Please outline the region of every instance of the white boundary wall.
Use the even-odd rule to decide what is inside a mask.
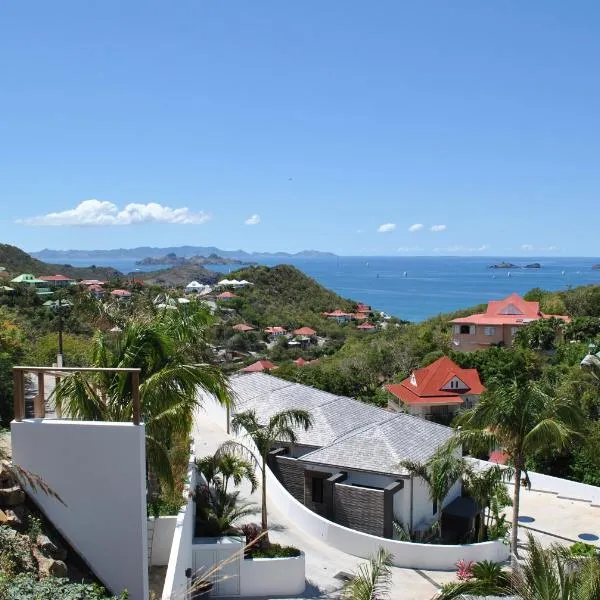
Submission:
[[[528,474],[531,482],[531,490],[555,494],[559,498],[589,502],[595,507],[600,507],[600,487],[590,485],[534,472],[528,470]],[[468,459],[472,462],[480,467],[487,468],[494,465],[494,463],[475,459]],[[514,485],[511,481],[510,485]]]
[[[194,464],[195,453],[193,445],[188,468],[188,482],[184,489],[184,494],[187,498],[187,502],[178,513],[172,538],[167,570],[161,600],[184,599],[188,581],[185,574],[186,569],[192,568],[192,547],[195,522],[194,500],[191,495],[195,488],[196,482],[196,470]]]
[[[338,550],[363,558],[367,558],[381,547],[393,555],[392,563],[398,567],[437,570],[455,570],[457,562],[462,559],[475,562],[485,560],[496,562],[505,562],[509,556],[509,546],[500,541],[496,541],[465,545],[451,545],[421,544],[387,539],[356,531],[332,522],[316,514],[292,497],[268,468],[267,475],[269,500],[276,504],[279,510],[301,530]],[[208,416],[222,427],[226,428],[226,414],[224,409],[220,407],[212,397],[203,394],[203,401],[205,412]],[[251,449],[255,450],[252,441],[242,435],[238,438]]]
[[[88,564],[101,581],[116,595],[127,588],[130,600],[147,600],[148,594],[147,533],[145,455],[145,426],[122,423],[29,419],[11,423],[13,461],[18,465],[40,476],[47,485],[59,495],[66,505],[47,495],[29,489],[28,493],[64,537]]]
[[[240,582],[241,586],[241,596],[267,597],[276,596],[298,596],[304,592],[306,583],[305,574],[305,557],[303,553],[297,557],[257,559],[242,559],[241,564]]]

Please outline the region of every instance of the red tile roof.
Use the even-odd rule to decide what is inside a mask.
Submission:
[[[111,292],[110,293],[115,296],[122,297],[127,297],[131,296],[131,292],[127,290],[120,289],[116,289]]]
[[[312,336],[316,334],[316,331],[309,327],[305,326],[295,330],[293,332],[294,335],[297,335]]]
[[[101,280],[90,279],[88,280],[82,280],[80,283],[83,285],[104,285],[104,282],[100,281]]]
[[[406,404],[462,404],[463,400],[460,395],[466,393],[478,395],[485,391],[476,369],[462,369],[449,358],[444,356],[425,368],[417,369],[407,378],[399,384],[386,385],[386,389]],[[443,389],[456,377],[464,386],[452,389]]]
[[[217,299],[227,299],[234,298],[237,296],[236,295],[229,291],[225,291],[216,296]]]
[[[371,308],[367,305],[362,303],[358,303],[356,308],[357,312],[370,312]]]
[[[293,361],[297,366],[302,366],[306,364],[307,364],[308,361],[307,361],[301,357],[299,357],[299,358]]]
[[[357,329],[368,330],[370,330],[375,329],[375,325],[369,322],[365,322],[357,326]]]
[[[525,300],[517,294],[513,293],[504,299],[489,302],[485,313],[479,313],[464,317],[457,318],[451,321],[457,324],[492,325],[515,324],[526,324],[537,319],[554,317],[569,322],[571,317],[560,315],[545,315],[540,311],[538,302],[530,301]]]
[[[44,276],[40,276],[39,279],[43,281],[73,281],[73,279],[69,277],[60,274],[56,274],[54,275]]]
[[[285,333],[288,331],[284,328],[279,326],[276,326],[272,327],[268,327],[264,329],[264,332],[269,334],[280,333]]]
[[[347,313],[339,309],[334,310],[336,311],[331,312],[327,312],[321,313],[325,316],[332,317],[349,317],[352,315],[349,313]]]
[[[88,286],[88,290],[92,292],[104,292],[104,290],[102,286],[97,284],[92,284]]]
[[[363,320],[368,319],[368,317],[369,315],[363,312],[358,312],[353,314],[352,313],[351,317],[356,320]]]
[[[242,372],[252,373],[253,372],[269,371],[278,368],[274,364],[267,360],[260,360],[240,370]]]
[[[246,332],[254,330],[255,328],[246,324],[242,323],[233,326],[232,329],[237,332]]]
[[[495,463],[501,465],[507,464],[509,457],[504,451],[499,450],[495,450],[490,454],[489,458],[489,462]]]

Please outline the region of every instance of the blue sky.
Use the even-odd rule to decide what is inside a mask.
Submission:
[[[190,244],[272,251],[312,248],[344,254],[383,254],[598,255],[600,127],[600,4],[597,0],[568,3],[561,0],[447,1],[200,0],[171,2],[102,0],[4,2],[0,8],[0,203],[0,240],[27,248],[101,248]]]

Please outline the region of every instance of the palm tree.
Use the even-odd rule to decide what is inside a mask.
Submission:
[[[154,475],[169,489],[173,489],[174,483],[169,451],[175,436],[190,437],[194,411],[199,405],[198,388],[214,395],[222,405],[231,405],[227,381],[220,369],[213,365],[192,362],[190,355],[191,344],[202,345],[205,333],[204,326],[210,317],[202,310],[191,319],[178,310],[170,310],[156,315],[127,320],[120,334],[96,332],[92,342],[92,367],[125,368],[141,368],[139,390],[142,417],[146,430],[146,446],[149,475]],[[65,415],[74,419],[116,421],[127,421],[132,419],[132,398],[131,381],[127,374],[102,372],[92,375],[77,373],[63,379],[55,391],[56,407]]]
[[[237,413],[232,420],[232,428],[235,434],[243,433],[252,441],[256,451],[241,442],[233,441],[225,442],[221,447],[221,452],[227,453],[234,452],[241,452],[249,456],[261,473],[262,494],[261,505],[261,532],[266,532],[268,528],[267,509],[266,470],[268,454],[277,443],[287,443],[294,445],[297,439],[295,428],[302,428],[307,431],[312,425],[312,417],[307,411],[298,409],[289,409],[277,413],[270,417],[266,424],[261,424],[254,410]]]
[[[232,480],[235,486],[239,486],[243,480],[247,480],[251,485],[251,493],[254,493],[258,485],[253,464],[246,460],[241,456],[230,453],[217,452],[217,453],[200,458],[195,461],[196,467],[204,476],[208,485],[215,485],[221,487],[227,494],[229,482]]]
[[[515,594],[523,600],[597,600],[600,596],[600,559],[597,555],[589,557],[575,557],[569,553],[568,549],[558,544],[544,549],[528,531],[528,553],[524,562],[514,567],[511,586]]]
[[[479,521],[479,526],[477,538],[478,543],[484,541],[487,522],[485,511],[491,507],[495,500],[499,507],[510,506],[511,502],[506,489],[506,482],[513,478],[514,472],[512,468],[501,468],[498,464],[488,468],[477,470],[468,464],[463,475],[463,483],[465,490],[469,496],[475,500],[482,511]],[[491,517],[488,513],[488,522]]]
[[[408,461],[401,461],[400,465],[409,471],[410,475],[422,478],[427,484],[429,488],[430,498],[437,507],[441,509],[443,502],[451,488],[461,477],[466,467],[464,459],[457,454],[453,442],[440,447],[436,451],[426,462]],[[442,538],[442,519],[438,519],[440,536]]]
[[[392,582],[391,569],[390,571],[392,555],[380,548],[377,553],[370,557],[368,563],[361,564],[358,568],[353,578],[347,582],[343,589],[342,596],[345,600],[384,600],[389,597]]]
[[[550,449],[561,450],[567,446],[570,439],[580,427],[582,418],[581,411],[574,403],[553,397],[545,393],[534,383],[522,383],[515,380],[508,385],[492,385],[476,406],[459,416],[456,424],[460,426],[459,439],[467,446],[481,449],[483,444],[490,449],[501,447],[514,467],[515,479],[513,499],[513,513],[511,537],[511,550],[515,561],[517,556],[517,538],[521,479],[524,474],[525,484],[530,484],[526,469],[526,457],[539,451]]]

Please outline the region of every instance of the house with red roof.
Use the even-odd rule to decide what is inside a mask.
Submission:
[[[264,372],[268,372],[277,368],[278,367],[271,362],[267,360],[260,360],[244,368],[240,369],[240,372],[247,373]]]
[[[339,309],[334,310],[336,311],[330,312],[326,312],[322,313],[323,316],[334,319],[339,323],[346,323],[352,318],[352,314],[343,311]]]
[[[114,297],[120,301],[125,301],[130,299],[132,295],[130,291],[121,289],[116,289],[110,292],[110,294]]]
[[[551,315],[542,313],[538,302],[524,300],[519,294],[514,293],[502,300],[490,301],[485,312],[455,319],[451,321],[453,328],[452,342],[455,350],[462,351],[470,351],[500,345],[510,347],[516,333],[530,322],[545,318],[557,318],[566,322],[570,322],[570,317],[562,315]]]
[[[40,276],[38,279],[46,283],[50,287],[65,287],[74,284],[75,280],[69,277],[59,274],[54,274],[56,275]]]
[[[242,323],[233,326],[232,329],[237,332],[241,333],[245,333],[251,331],[253,331],[255,328],[249,325]]]
[[[281,336],[287,334],[287,330],[283,327],[279,326],[275,326],[271,327],[265,327],[264,332],[268,335],[275,337]]]
[[[414,370],[409,377],[398,384],[387,385],[386,389],[395,397],[388,402],[388,408],[398,411],[404,411],[416,416],[437,420],[451,417],[460,408],[471,408],[477,403],[481,394],[485,391],[476,369],[464,369],[460,367],[449,358],[444,356],[426,367]]]
[[[305,326],[300,328],[293,331],[293,334],[297,336],[312,336],[316,335],[317,332],[313,329]]]
[[[104,297],[104,290],[102,286],[97,284],[92,284],[88,286],[87,287],[88,290],[95,298],[100,299]]]
[[[356,312],[359,313],[367,313],[367,314],[371,312],[371,308],[370,306],[363,303],[358,303],[356,308]]]
[[[222,300],[227,301],[237,297],[236,295],[229,291],[225,291],[217,295],[216,297],[218,300]]]
[[[375,331],[376,327],[375,325],[369,322],[365,322],[357,326],[357,329],[363,331]]]

